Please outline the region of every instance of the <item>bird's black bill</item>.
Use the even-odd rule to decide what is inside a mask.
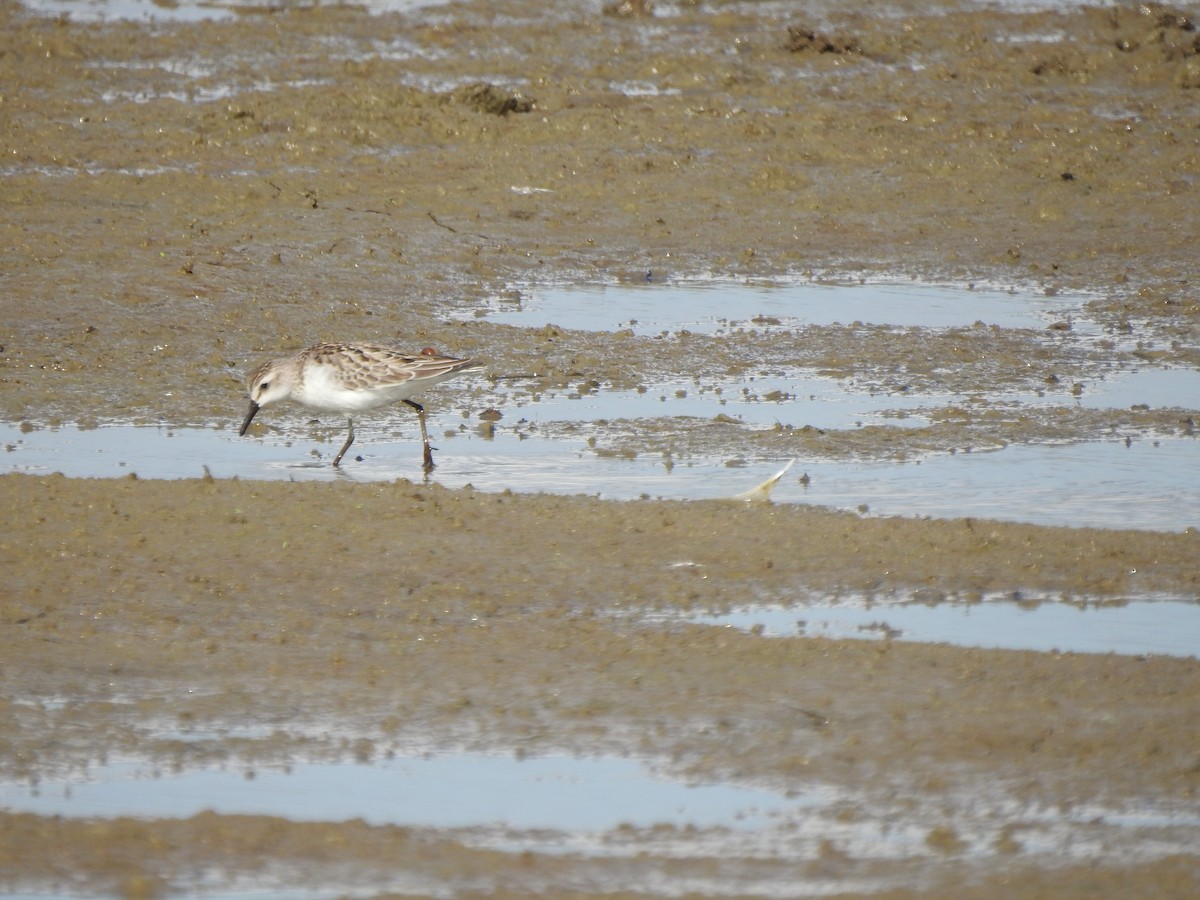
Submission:
[[[247,414],[242,424],[239,432],[239,436],[244,436],[260,407],[258,403],[252,400]]]

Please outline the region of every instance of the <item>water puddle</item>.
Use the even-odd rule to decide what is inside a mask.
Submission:
[[[498,403],[508,417],[537,422],[556,422],[687,417],[709,420],[721,414],[751,426],[770,427],[778,423],[810,426],[823,429],[846,429],[868,424],[894,423],[898,417],[923,416],[954,401],[951,395],[919,396],[875,391],[819,375],[798,372],[787,375],[762,375],[726,380],[664,382],[636,390],[598,390],[583,394],[572,392],[543,392],[534,396],[518,391],[507,392]]]
[[[277,12],[281,6],[278,2],[264,3],[253,0],[153,0],[22,0],[24,7],[38,14],[57,17],[64,16],[75,22],[136,21],[149,21],[169,23],[181,23],[226,20],[257,12],[265,14]],[[439,5],[437,0],[358,0],[358,5],[372,12],[406,12],[419,8]],[[301,8],[312,5],[302,0],[291,4],[284,0],[283,6],[294,5]]]
[[[721,413],[751,426],[770,427],[777,423],[828,429],[850,429],[870,424],[918,424],[932,422],[932,412],[952,407],[975,413],[1020,407],[1106,409],[1140,406],[1150,409],[1177,407],[1200,400],[1200,371],[1178,368],[1113,370],[1082,382],[1077,395],[1067,387],[1033,393],[1011,392],[967,393],[941,392],[888,392],[803,370],[780,374],[760,374],[722,380],[712,379],[658,383],[638,390],[597,390],[584,394],[573,392],[543,392],[534,396],[514,389],[501,394],[497,402],[509,417],[523,416],[534,422],[607,420],[689,416],[708,420]]]
[[[940,329],[972,326],[978,322],[1006,328],[1044,329],[1078,314],[1083,301],[1080,297],[1024,291],[875,283],[846,285],[805,282],[776,286],[718,283],[551,287],[509,292],[473,313],[497,323],[537,328],[549,323],[565,328],[583,330],[632,330],[636,335],[652,336],[684,331],[717,336],[739,330],[791,329],[808,325],[870,324]]]
[[[1124,603],[1073,603],[1049,599],[988,597],[974,603],[942,602],[937,603],[881,601],[860,596],[821,602],[743,607],[724,613],[687,616],[687,621],[737,629],[766,636],[816,636],[840,639],[889,639],[992,649],[1200,657],[1200,602],[1175,600],[1141,600]]]
[[[196,22],[229,19],[257,11],[274,14],[288,6],[303,8],[313,5],[311,0],[276,0],[266,3],[255,0],[165,0],[22,0],[24,6],[34,12],[49,16],[65,16],[74,21],[85,22],[117,21]],[[356,0],[355,5],[373,13],[408,12],[421,8],[442,5],[445,0]],[[1065,8],[1071,6],[1063,0],[1020,0],[1021,5],[1037,8]],[[654,11],[657,18],[668,17],[679,10],[672,4],[659,4]],[[1010,4],[1016,0],[1004,0]]]
[[[934,455],[906,464],[874,462],[800,463],[810,475],[810,483],[802,489],[805,501],[884,516],[976,517],[1070,527],[1127,528],[1166,531],[1200,528],[1200,444],[1193,439],[1116,441],[1053,445],[1014,445],[995,451]],[[783,489],[772,497],[779,502],[796,497]]]
[[[46,816],[97,817],[188,817],[207,810],[226,815],[269,815],[297,821],[343,821],[360,818],[370,824],[453,829],[487,825],[520,830],[605,831],[622,827],[646,828],[665,825],[755,830],[816,801],[753,788],[722,784],[693,784],[657,775],[640,761],[618,758],[565,756],[520,758],[475,754],[387,759],[367,764],[336,762],[291,764],[284,770],[198,769],[175,774],[138,761],[97,766],[84,776],[29,785],[0,783],[0,806]]]
[[[1081,407],[1094,409],[1143,407],[1148,408],[1164,408],[1171,407],[1192,410],[1200,399],[1200,370],[1176,368],[1144,368],[1133,370],[1121,370],[1102,374],[1085,382],[1083,391],[1075,400]],[[1016,398],[1029,405],[1038,405],[1038,401],[1029,397]]]
[[[933,455],[909,462],[800,459],[773,491],[772,501],[808,503],[884,516],[976,517],[1054,525],[1176,531],[1200,526],[1200,476],[1200,448],[1194,438],[1053,445],[1013,445],[996,451]],[[423,477],[415,427],[398,433],[361,424],[352,454],[357,458],[335,470],[329,464],[345,436],[339,426],[321,430],[326,438],[241,438],[230,428],[176,428],[122,425],[83,429],[70,427],[31,429],[0,424],[1,471],[103,478],[129,476],[165,479],[203,477],[279,480],[419,481]],[[460,416],[431,417],[431,433],[439,451],[433,480],[454,489],[470,484],[478,490],[583,494],[613,499],[728,499],[751,488],[779,470],[785,461],[760,459],[731,466],[720,460],[667,461],[647,456],[630,459],[597,455],[583,432],[577,440],[539,438],[515,425],[496,429],[442,428]]]
[[[361,819],[369,824],[438,829],[468,845],[502,851],[637,857],[648,853],[671,857],[738,855],[755,859],[813,860],[832,847],[858,861],[921,859],[939,855],[928,839],[933,830],[954,827],[963,855],[983,858],[997,855],[996,834],[1011,820],[1021,821],[1026,852],[1063,853],[1077,860],[1109,851],[1143,828],[1156,830],[1158,853],[1178,852],[1189,836],[1172,833],[1198,825],[1193,813],[1162,810],[1012,808],[1011,802],[978,790],[957,811],[939,802],[936,809],[925,809],[912,797],[881,799],[817,783],[786,791],[731,783],[700,783],[662,774],[646,762],[612,757],[520,757],[465,753],[359,762],[293,763],[284,769],[206,768],[169,772],[147,761],[116,761],[94,766],[85,774],[30,783],[0,782],[0,808],[44,816],[186,818],[207,810],[224,815],[264,815],[299,821],[337,822]]]

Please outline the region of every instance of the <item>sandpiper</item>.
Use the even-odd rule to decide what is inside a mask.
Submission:
[[[401,401],[416,410],[419,418],[424,450],[423,464],[427,472],[434,467],[423,407],[409,398],[424,389],[462,373],[482,368],[481,361],[443,356],[429,347],[412,356],[381,344],[328,342],[313,345],[292,356],[263,362],[247,379],[250,407],[238,434],[244,435],[260,408],[289,399],[309,408],[347,414],[350,433],[332,463],[336,468],[355,439],[352,414]]]

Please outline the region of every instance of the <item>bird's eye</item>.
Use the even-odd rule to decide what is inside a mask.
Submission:
[[[259,386],[258,392],[261,396],[270,386],[270,381],[262,382]]]

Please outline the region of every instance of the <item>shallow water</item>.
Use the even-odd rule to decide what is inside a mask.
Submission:
[[[911,798],[878,799],[816,783],[784,792],[731,782],[698,783],[657,771],[649,762],[609,757],[534,757],[452,753],[357,762],[297,762],[277,770],[247,764],[169,772],[154,763],[126,760],[91,766],[86,773],[36,783],[0,782],[0,805],[8,810],[67,817],[190,817],[208,809],[222,815],[269,815],[296,821],[333,822],[361,819],[370,824],[449,830],[465,845],[512,852],[585,853],[595,856],[633,856],[648,852],[679,858],[701,853],[734,854],[751,858],[815,859],[831,845],[859,860],[897,860],[938,856],[928,840],[931,828],[952,822],[966,856],[985,857],[996,855],[995,832],[1009,816],[1022,822],[1022,842],[1027,853],[1056,852],[1078,859],[1093,858],[1143,829],[1153,829],[1161,846],[1185,847],[1187,830],[1199,824],[1188,810],[1099,808],[1052,810],[1013,805],[979,790],[961,811],[914,809]],[[905,810],[903,825],[893,817],[898,807]]]
[[[1157,654],[1200,658],[1200,603],[1168,599],[1142,600],[1119,604],[1072,603],[1040,598],[987,598],[975,603],[939,602],[889,602],[860,597],[851,597],[784,605],[745,606],[726,613],[689,615],[687,621],[752,631],[768,636],[815,636],[835,638],[888,639],[984,648],[1053,652],[1112,653],[1128,655]]]
[[[153,0],[23,0],[24,6],[43,15],[66,16],[73,20],[82,22],[128,20],[150,20],[162,22],[187,22],[226,19],[258,9],[274,11],[279,6],[293,5],[286,3],[268,6],[249,0],[196,0],[166,3]],[[371,12],[409,11],[421,7],[440,6],[439,0],[359,0],[358,5]],[[1061,8],[1070,5],[1062,0],[1000,0],[1002,5],[1034,9]],[[655,14],[670,15],[673,7],[659,3]]]
[[[274,8],[248,0],[195,0],[165,3],[154,0],[23,0],[23,6],[42,15],[63,16],[79,22],[116,21],[120,20],[170,22],[195,22],[231,19],[241,14]],[[437,5],[437,0],[362,0],[361,6],[374,12],[393,11],[405,11],[417,8]],[[296,6],[306,5],[298,2]]]
[[[200,769],[177,773],[139,762],[121,762],[91,767],[86,775],[29,786],[0,783],[0,806],[46,815],[95,816],[187,817],[209,809],[224,815],[275,815],[298,821],[341,821],[359,817],[373,825],[450,828],[484,825],[522,830],[605,831],[624,825],[640,828],[666,824],[757,830],[773,818],[813,804],[810,800],[729,784],[694,784],[658,775],[636,760],[601,757],[543,757],[524,759],[508,756],[465,754],[384,759],[368,763],[311,762],[289,765],[286,770]]]
[[[1053,445],[1012,445],[995,451],[934,455],[905,462],[800,459],[771,493],[772,501],[810,503],[878,515],[993,518],[1039,524],[1176,531],[1200,526],[1200,478],[1187,477],[1200,467],[1200,448],[1195,439],[1145,440]],[[340,470],[328,465],[345,437],[340,428],[327,429],[328,439],[238,438],[232,428],[177,428],[119,425],[88,429],[0,427],[0,445],[6,450],[0,471],[64,474],[73,477],[195,478],[202,477],[285,480],[420,481],[423,477],[415,426],[397,436],[359,425],[358,439]],[[786,460],[751,460],[733,467],[722,460],[689,460],[672,463],[646,456],[629,459],[596,455],[584,436],[576,441],[542,439],[504,426],[488,437],[473,429],[444,429],[444,423],[430,420],[438,465],[431,479],[452,488],[471,484],[478,490],[583,494],[626,500],[642,498],[729,499],[777,473]],[[446,418],[451,424],[464,421],[457,415]]]
[[[1077,397],[1060,390],[1031,393],[1004,390],[983,394],[886,392],[859,387],[851,381],[799,370],[786,374],[766,374],[727,379],[657,383],[642,390],[615,391],[599,390],[585,394],[571,393],[530,395],[514,392],[503,397],[502,405],[510,417],[523,417],[536,422],[686,416],[708,419],[722,414],[752,426],[769,427],[777,423],[826,429],[851,429],[869,424],[927,424],[933,411],[951,406],[971,411],[1022,406],[1095,409],[1120,409],[1142,404],[1150,408],[1193,407],[1200,398],[1200,371],[1180,368],[1147,368],[1113,371],[1082,382]]]
[[[724,282],[656,284],[650,281],[644,284],[561,286],[517,290],[491,301],[487,307],[473,313],[498,323],[536,328],[551,323],[569,329],[596,330],[628,329],[639,335],[656,335],[684,330],[698,334],[724,334],[736,330],[793,328],[803,326],[859,323],[932,328],[970,327],[978,322],[1008,328],[1043,328],[1080,313],[1085,297],[1000,289],[888,283],[836,284],[800,282],[774,286]]]

